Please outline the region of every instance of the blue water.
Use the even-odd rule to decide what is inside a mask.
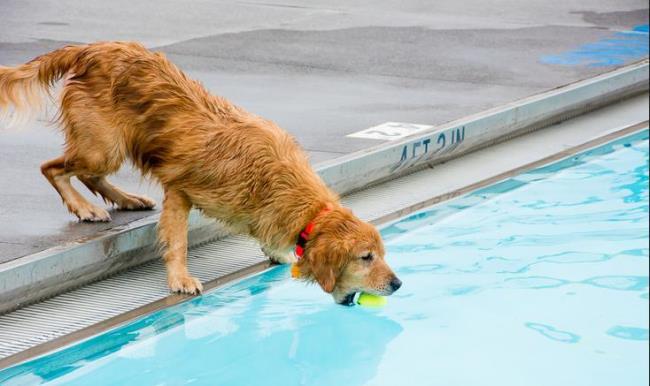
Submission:
[[[405,284],[381,309],[337,306],[317,288],[289,279],[288,267],[280,267],[146,317],[66,349],[0,372],[1,385],[47,384],[56,385],[300,385],[543,385],[648,385],[648,131],[531,172],[408,217],[383,229],[390,261]]]
[[[631,30],[613,33],[611,36],[592,43],[585,44],[573,50],[556,55],[548,55],[541,58],[542,63],[570,66],[582,65],[586,66],[595,67],[618,66],[632,61],[641,59],[648,56],[649,48],[648,24],[636,26]]]

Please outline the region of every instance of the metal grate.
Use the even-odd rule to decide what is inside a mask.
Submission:
[[[150,262],[120,274],[18,310],[0,317],[0,359],[100,322],[169,296],[164,266],[161,260]],[[228,238],[199,246],[190,250],[188,262],[189,270],[203,282],[227,275],[265,260],[258,246],[253,240],[242,237],[228,237]]]

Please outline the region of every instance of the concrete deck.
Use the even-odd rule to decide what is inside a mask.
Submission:
[[[649,55],[647,28],[624,34],[636,26],[648,24],[647,1],[627,0],[614,3],[602,0],[577,0],[572,2],[533,0],[525,2],[507,1],[418,1],[362,2],[330,1],[317,4],[291,0],[279,2],[199,1],[188,3],[166,0],[148,4],[132,2],[6,0],[0,16],[0,65],[15,65],[71,42],[89,42],[99,40],[138,40],[152,48],[166,52],[171,59],[215,93],[226,97],[255,113],[273,119],[295,135],[316,163],[378,144],[378,140],[351,138],[347,135],[387,121],[439,124],[610,70]],[[113,213],[114,222],[107,224],[79,224],[64,210],[56,193],[38,172],[40,162],[60,155],[63,138],[42,122],[35,122],[23,130],[1,130],[0,139],[0,263],[65,242],[76,241],[145,216],[152,212]],[[125,169],[113,178],[121,187],[160,199],[160,188]]]

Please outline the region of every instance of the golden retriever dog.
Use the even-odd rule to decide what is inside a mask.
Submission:
[[[75,176],[92,192],[100,195],[119,210],[151,209],[156,204],[149,198],[126,192],[111,184],[106,177],[116,171],[127,158],[146,176],[151,176],[163,186],[164,196],[158,230],[170,291],[197,295],[202,289],[201,283],[189,274],[186,266],[188,213],[195,207],[205,215],[220,220],[235,231],[255,237],[271,260],[283,263],[294,262],[301,278],[317,283],[339,303],[348,304],[356,292],[363,291],[380,295],[390,295],[400,287],[401,282],[385,262],[382,239],[374,227],[354,216],[351,211],[341,206],[338,196],[328,188],[310,166],[308,159],[293,137],[272,122],[247,112],[218,96],[211,95],[200,83],[190,79],[161,53],[152,52],[134,42],[102,42],[93,44],[68,46],[40,56],[25,64],[15,67],[0,67],[0,111],[15,114],[34,109],[57,80],[63,79],[58,120],[66,140],[64,155],[43,163],[40,170],[60,195],[68,210],[82,221],[110,221],[109,212],[90,203],[71,185],[70,179]],[[302,257],[296,260],[294,253],[298,241]]]

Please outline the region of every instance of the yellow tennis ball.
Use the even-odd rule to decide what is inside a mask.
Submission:
[[[357,300],[357,304],[368,307],[384,307],[387,303],[387,297],[361,292]]]

